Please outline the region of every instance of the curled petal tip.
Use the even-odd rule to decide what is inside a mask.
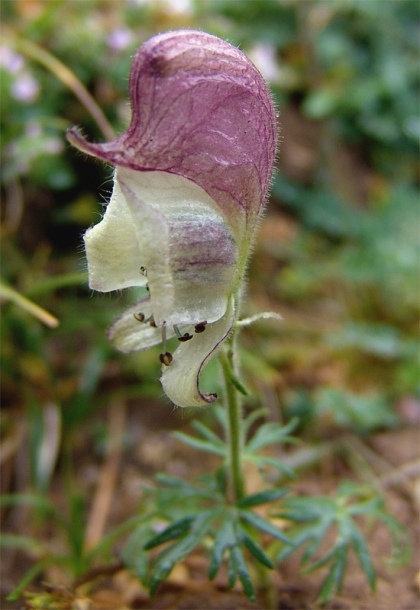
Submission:
[[[72,127],[66,131],[66,137],[69,143],[80,151],[92,156],[100,158],[113,163],[112,156],[106,157],[106,152],[107,144],[100,144],[90,143],[84,136],[81,131],[78,127]]]
[[[69,143],[73,146],[80,149],[84,147],[85,139],[82,134],[80,130],[77,127],[73,126],[66,131],[66,137]]]

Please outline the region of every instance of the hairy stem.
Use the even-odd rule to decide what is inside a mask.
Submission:
[[[245,491],[242,456],[243,444],[242,421],[242,407],[240,397],[233,381],[235,377],[231,359],[224,350],[219,356],[224,378],[225,394],[225,401],[228,417],[228,465],[229,475],[234,502],[238,501],[245,496]]]

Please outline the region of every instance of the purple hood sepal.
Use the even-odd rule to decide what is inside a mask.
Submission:
[[[100,144],[89,143],[74,129],[69,132],[69,140],[81,150],[115,165],[142,171],[159,170],[183,176],[193,181],[205,190],[233,221],[242,217],[246,224],[256,218],[265,201],[270,184],[276,149],[277,129],[275,112],[269,91],[261,75],[249,59],[239,50],[223,40],[203,32],[188,30],[180,30],[155,36],[143,44],[135,55],[130,75],[130,92],[132,115],[130,126],[122,135],[112,142]]]

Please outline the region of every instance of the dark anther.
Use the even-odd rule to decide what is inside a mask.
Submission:
[[[133,314],[136,320],[140,322],[149,323],[150,326],[154,328],[156,328],[157,327],[154,320],[153,315],[147,318],[144,316],[146,315],[140,312],[138,313]]]
[[[179,341],[184,342],[185,342],[193,338],[193,336],[186,332],[186,333],[182,335],[177,325],[174,324],[173,327],[175,333]]]
[[[184,333],[186,334],[177,337],[179,342],[184,342],[188,341],[194,337],[190,334],[188,333]]]
[[[147,276],[147,271],[145,266],[141,266],[140,269],[140,270],[142,274],[142,275]]]
[[[165,354],[160,354],[159,357],[160,362],[166,366],[169,366],[171,363],[173,359],[172,355],[168,352],[163,353]]]
[[[207,321],[203,321],[196,325],[195,326],[195,332],[197,333],[201,333],[205,331],[207,323]]]

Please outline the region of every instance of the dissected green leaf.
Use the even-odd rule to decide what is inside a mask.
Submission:
[[[200,421],[194,421],[192,425],[195,430],[203,436],[204,438],[218,446],[225,449],[225,444],[222,439],[217,436],[213,431]]]
[[[326,388],[322,388],[317,391],[315,399],[315,408],[320,413],[328,413],[340,427],[354,429],[360,432],[367,432],[386,427],[395,427],[399,420],[388,397],[378,394],[370,394],[364,395],[338,389]]]
[[[361,566],[368,579],[372,591],[375,591],[376,579],[376,574],[365,540],[363,536],[357,527],[356,524],[351,521],[349,524],[351,529],[350,536],[352,544]]]
[[[227,485],[228,479],[227,469],[225,464],[223,464],[217,469],[216,476],[216,487],[219,493],[225,496],[226,494]]]
[[[388,528],[392,537],[393,545],[393,555],[390,561],[391,565],[405,565],[409,560],[411,552],[411,545],[409,535],[406,529],[394,518],[384,510],[379,510],[373,513],[374,516],[385,524]]]
[[[295,429],[298,423],[298,418],[293,418],[286,426],[280,426],[279,424],[271,422],[266,423],[259,427],[251,439],[246,446],[246,451],[249,453],[253,453],[262,448],[272,444],[281,443],[294,443],[298,442],[296,438],[290,436],[289,433]]]
[[[240,546],[245,547],[251,554],[254,558],[267,568],[273,569],[275,566],[258,543],[249,535],[239,523],[238,518],[242,515],[232,512],[228,512],[217,533],[212,551],[209,573],[210,579],[214,578],[221,565],[225,551],[229,550],[228,571],[228,576],[229,586],[233,587],[238,576],[241,581],[245,593],[250,599],[254,599],[254,592],[248,569]]]
[[[380,497],[348,505],[347,509],[347,513],[352,516],[361,515],[367,515],[369,514],[376,515],[378,510],[382,509],[384,505],[384,500]]]
[[[187,482],[182,479],[164,473],[160,473],[155,477],[158,482],[167,487],[175,489],[179,491],[179,499],[181,500],[187,498],[199,497],[213,500],[222,498],[217,495],[214,490],[206,488],[202,486],[195,485]]]
[[[252,410],[246,417],[243,422],[243,435],[245,439],[246,439],[251,428],[254,423],[259,419],[268,416],[268,408],[263,407]]]
[[[213,410],[213,412],[220,425],[224,431],[227,431],[228,429],[227,411],[220,405],[216,405]]]
[[[346,564],[348,545],[342,545],[336,548],[334,560],[329,572],[322,585],[321,586],[318,596],[318,601],[325,604],[332,596],[341,591]]]
[[[331,526],[331,522],[327,519],[321,520],[317,521],[303,530],[308,534],[307,539],[309,542],[302,556],[301,561],[303,565],[313,558],[314,555],[324,539],[326,535],[328,530]]]
[[[152,596],[155,594],[158,584],[167,577],[176,563],[180,561],[194,549],[208,532],[213,522],[221,514],[221,507],[206,510],[199,514],[192,523],[189,532],[178,541],[166,549],[158,556],[151,576],[150,587],[150,593]]]
[[[215,538],[214,544],[212,548],[209,572],[209,578],[213,579],[216,575],[220,567],[223,560],[223,556],[226,549],[233,547],[236,543],[236,538],[231,515],[228,515],[226,519],[220,525]]]
[[[365,498],[369,491],[366,486],[342,485],[335,499],[320,496],[315,498],[289,498],[284,501],[285,510],[279,515],[297,524],[289,530],[294,547],[282,548],[277,556],[277,561],[281,561],[297,548],[307,544],[301,559],[302,564],[308,563],[313,557],[331,527],[336,526],[338,530],[335,543],[326,554],[305,568],[305,572],[312,572],[329,564],[329,572],[320,589],[319,600],[325,602],[341,589],[349,548],[353,547],[361,567],[367,578],[371,589],[375,589],[376,574],[364,537],[354,520],[354,516],[367,516],[382,520],[390,527],[392,535],[398,536],[394,541],[394,547],[398,547],[405,529],[395,519],[386,512],[382,498],[365,499],[361,502],[351,502],[352,499]]]
[[[326,518],[334,519],[336,512],[336,502],[326,496],[321,495],[314,497],[298,497],[286,498],[284,502],[285,509],[278,515],[282,518],[289,519],[295,522],[307,522],[319,518],[327,519]]]
[[[292,541],[292,545],[287,543],[281,550],[277,556],[276,559],[277,562],[281,562],[289,556],[299,547],[306,543],[311,538],[312,534],[312,528],[306,528],[304,529],[300,529],[297,533],[291,534],[290,539]]]
[[[144,546],[145,550],[149,550],[153,548],[171,540],[179,537],[187,531],[194,520],[193,516],[182,519],[176,522],[171,524],[161,532],[148,541]]]
[[[226,449],[225,445],[211,441],[202,440],[181,432],[174,432],[173,436],[187,445],[197,450],[215,454],[220,456],[225,457],[226,453]]]
[[[287,544],[294,544],[277,526],[275,526],[272,522],[265,518],[252,511],[248,510],[240,510],[241,517],[256,528],[262,531]]]
[[[260,468],[262,468],[265,466],[271,466],[279,470],[287,476],[292,479],[297,479],[296,475],[293,470],[286,465],[279,459],[271,456],[265,455],[256,455],[258,454],[244,452],[244,459],[250,461]]]
[[[228,579],[229,589],[233,589],[234,586],[237,578],[237,574],[236,555],[231,552],[229,552],[228,569]]]
[[[248,508],[277,500],[281,498],[291,490],[287,488],[281,489],[268,489],[261,492],[257,493],[247,496],[238,502],[237,505],[240,508]]]
[[[344,547],[348,548],[348,543],[341,541],[340,543],[336,544],[323,556],[316,561],[311,564],[303,569],[303,573],[308,574],[313,572],[325,566],[329,563],[334,560],[340,548]]]
[[[243,587],[244,592],[251,601],[255,601],[255,594],[253,585],[250,576],[249,571],[247,566],[242,552],[239,546],[235,546],[230,550],[231,564],[232,568],[239,577]]]
[[[241,542],[256,559],[262,564],[266,567],[270,569],[274,569],[275,567],[273,563],[266,554],[258,543],[254,540],[241,528],[239,533]]]

